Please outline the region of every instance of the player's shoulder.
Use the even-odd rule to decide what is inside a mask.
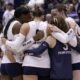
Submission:
[[[65,20],[69,22],[74,21],[75,23],[75,20],[73,18],[69,17],[68,16]]]

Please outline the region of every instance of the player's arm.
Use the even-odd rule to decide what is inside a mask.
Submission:
[[[12,51],[8,50],[7,51],[6,45],[1,45],[1,49],[2,53],[6,55],[11,62],[16,62],[16,61],[13,55]]]
[[[14,24],[14,25],[12,29],[12,33],[14,36],[18,34],[19,34],[21,26],[21,23],[18,23]],[[7,49],[6,54],[5,54],[10,61],[12,62],[16,62],[15,57],[14,59],[13,51],[10,50],[12,49]]]
[[[20,30],[20,29],[22,25],[21,23],[17,23],[13,26],[12,31],[13,36],[14,35],[19,34]]]
[[[50,27],[51,31],[52,30],[51,34],[54,38],[63,43],[68,43],[68,35],[61,30],[55,26],[53,26],[49,24],[48,25],[48,31]]]
[[[27,49],[31,46],[32,46],[35,41],[37,41],[41,40],[44,36],[44,31],[40,30],[39,29],[36,33],[36,35],[25,42],[23,44],[18,51],[21,52],[19,51],[23,51]]]
[[[16,62],[16,61],[13,55],[13,52],[9,50],[8,49],[5,53],[5,54],[10,61],[11,62]]]
[[[51,36],[50,36],[45,40],[47,41],[43,41],[40,45],[41,46],[36,47],[38,48],[29,49],[23,52],[28,53],[32,53],[29,55],[33,55],[36,56],[41,55],[44,51],[50,47],[53,48],[56,44],[56,40]]]
[[[73,29],[69,29],[69,31],[67,33],[69,40],[68,42],[71,46],[76,47],[77,45],[77,40],[76,35]]]
[[[11,62],[16,62],[15,57],[14,59],[13,53],[9,48],[8,50],[6,45],[2,45],[1,47],[2,51],[7,57]],[[15,23],[12,29],[13,36],[14,35],[15,35],[19,33],[21,25],[20,23],[16,23],[16,25]]]
[[[76,26],[75,30],[77,34],[77,37],[80,38],[80,27],[77,23]]]
[[[22,45],[23,41],[24,43],[25,37],[25,35],[26,37],[29,31],[29,25],[26,23],[24,23],[21,28],[20,31],[19,35],[14,41],[10,41],[3,38],[2,37],[2,42],[13,49],[18,50],[19,46]]]
[[[55,26],[49,25],[48,29],[50,26],[50,29],[52,29],[51,35],[56,39],[62,43],[69,43],[70,45],[75,47],[77,44],[77,40],[73,29],[71,27],[66,34],[65,32],[64,32]]]

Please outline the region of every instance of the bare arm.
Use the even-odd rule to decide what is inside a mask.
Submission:
[[[9,49],[10,50],[5,49],[5,51],[3,51],[3,52],[11,62],[16,62],[15,57],[14,59],[13,52]],[[13,27],[12,30],[13,35],[15,35],[19,33],[21,25],[21,23],[16,23],[16,25],[15,23]],[[6,48],[6,46],[5,44],[4,48]]]
[[[21,26],[21,23],[17,23],[13,26],[12,31],[13,35],[19,34]]]
[[[24,43],[25,38],[27,35],[29,31],[29,27],[27,23],[24,23],[21,28],[20,31],[19,36],[13,41],[11,41],[3,39],[2,40],[4,44],[6,41],[6,45],[10,47],[15,50],[18,50],[19,46],[22,45],[23,41]]]
[[[9,61],[13,63],[16,62],[16,61],[13,55],[12,51],[9,50],[8,52],[7,50],[5,55],[9,58],[7,59],[11,60]]]

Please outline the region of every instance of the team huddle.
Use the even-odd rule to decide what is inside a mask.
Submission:
[[[66,16],[66,11],[65,6],[61,5],[58,5],[55,10],[55,15],[51,17],[48,14],[47,17],[49,18],[44,20],[44,10],[40,7],[35,5],[33,9],[31,9],[28,7],[23,7],[23,6],[16,9],[14,13],[14,17],[11,19],[3,30],[3,31],[0,36],[0,47],[2,52],[1,67],[1,80],[79,80],[80,68],[80,47],[79,49],[80,43],[79,44],[80,35],[80,28],[76,22],[71,18]]]

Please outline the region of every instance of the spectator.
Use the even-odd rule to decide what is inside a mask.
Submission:
[[[14,0],[2,0],[4,1],[4,5],[5,4],[11,3],[14,4]]]
[[[55,0],[45,0],[44,6],[43,7],[45,11],[45,13],[50,13],[51,12],[51,8],[52,9],[56,6],[54,5],[58,2]]]
[[[2,26],[2,17],[4,12],[1,6],[1,3],[0,6],[0,32],[1,32],[3,27]]]
[[[77,13],[78,13],[79,21],[79,26],[80,24],[80,2],[78,1]]]
[[[68,0],[57,0],[58,3],[63,3],[63,4],[68,2]]]
[[[15,10],[13,8],[13,4],[12,3],[8,3],[6,6],[6,10],[4,11],[3,18],[3,26],[6,26],[9,20],[14,16],[14,12]]]
[[[72,0],[73,4],[75,7],[75,9],[78,15],[79,19],[79,23],[78,23],[80,26],[80,4],[79,0]]]
[[[23,4],[25,1],[26,0],[14,0],[14,8],[16,8]]]
[[[74,4],[68,4],[67,7],[68,12],[67,10],[68,13],[67,14],[68,17],[72,17],[78,24],[79,22],[79,20],[78,15],[73,5]]]

